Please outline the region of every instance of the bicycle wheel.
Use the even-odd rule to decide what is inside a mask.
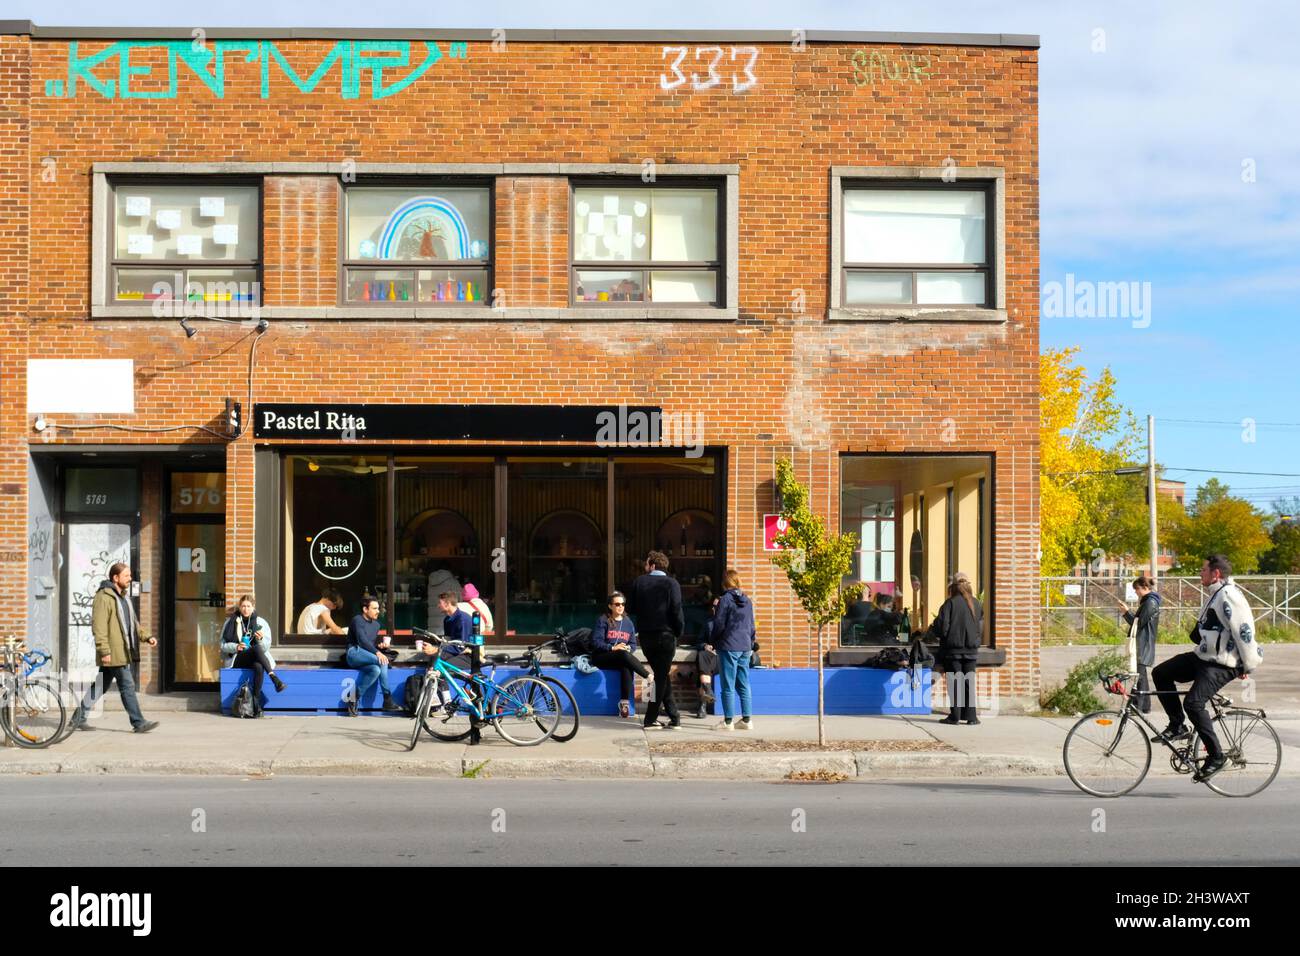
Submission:
[[[541,679],[551,687],[556,695],[560,710],[559,721],[550,738],[558,742],[566,742],[572,739],[578,731],[580,723],[580,712],[576,700],[569,689],[561,682],[555,678],[543,676]]]
[[[57,689],[42,681],[25,681],[15,689],[12,684],[5,688],[5,697],[0,712],[4,732],[17,746],[34,749],[46,747],[61,737],[66,724],[67,715],[65,706]]]
[[[1063,746],[1063,760],[1068,777],[1082,791],[1098,797],[1118,797],[1134,789],[1144,778],[1151,763],[1151,744],[1139,721],[1126,719],[1120,711],[1100,711],[1082,717],[1070,731]]]
[[[516,746],[532,746],[542,743],[554,733],[560,718],[559,701],[555,691],[543,679],[528,676],[513,678],[502,685],[491,701],[490,718],[497,731],[505,739]]]
[[[1228,759],[1226,766],[1205,783],[1215,792],[1228,797],[1249,797],[1265,789],[1275,778],[1280,769],[1281,757],[1281,743],[1276,733],[1261,714],[1246,710],[1227,710],[1212,724]],[[1194,763],[1203,757],[1201,741],[1198,734],[1192,746],[1191,757]]]
[[[433,692],[432,688],[434,682],[426,680],[421,689],[412,717],[412,725],[410,737],[408,744],[408,751],[413,751],[418,741],[423,722],[423,717],[428,714]]]
[[[445,680],[441,679],[428,684],[430,695],[427,706],[422,713],[418,713],[418,721],[425,731],[438,740],[449,742],[460,741],[470,736],[473,726],[472,714],[465,710],[459,697],[451,697]],[[440,694],[436,693],[439,689],[447,690],[448,700],[444,702]]]

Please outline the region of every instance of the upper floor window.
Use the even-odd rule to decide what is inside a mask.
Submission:
[[[722,291],[721,252],[722,248],[721,189],[713,185],[687,186],[612,184],[574,186],[571,201],[571,293],[574,304],[666,304],[720,306]]]
[[[127,303],[181,298],[188,302],[253,303],[260,302],[260,192],[257,184],[203,183],[137,183],[125,181],[112,183],[113,219],[110,240],[110,302]]]
[[[349,303],[396,304],[487,303],[491,286],[491,190],[489,185],[445,185],[434,183],[411,186],[350,186],[345,193],[345,220],[344,301]]]
[[[982,186],[921,185],[902,187],[897,185],[857,186],[846,183],[843,190],[842,299],[844,306],[908,305],[923,306],[989,306],[993,299],[990,253],[993,244],[989,233],[991,218],[987,213],[989,190]]]

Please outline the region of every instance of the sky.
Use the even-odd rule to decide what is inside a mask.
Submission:
[[[185,0],[132,0],[130,4],[12,0],[3,16],[49,25],[562,28],[797,29],[1023,33],[1040,35],[1041,266],[1044,295],[1042,349],[1079,346],[1080,359],[1093,375],[1107,365],[1118,379],[1118,399],[1142,418],[1155,415],[1157,458],[1170,478],[1188,480],[1189,490],[1214,474],[1265,510],[1279,494],[1300,495],[1300,333],[1290,324],[1300,318],[1300,64],[1300,3],[1213,4],[1199,0],[1122,2],[848,2],[728,0],[601,5],[552,0],[545,4],[483,1],[462,5],[316,0],[309,7],[227,0],[217,7]],[[1103,283],[1129,283],[1130,305],[1116,316],[1088,316],[1079,296]]]

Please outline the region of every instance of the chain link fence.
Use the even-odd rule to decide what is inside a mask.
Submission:
[[[1102,639],[1116,637],[1126,633],[1119,602],[1127,600],[1130,607],[1137,607],[1131,586],[1134,575],[1118,576],[1046,577],[1041,580],[1043,635],[1045,639]],[[1261,637],[1267,637],[1270,629],[1300,637],[1300,576],[1247,575],[1234,578],[1250,602]],[[1205,596],[1199,577],[1163,576],[1158,579],[1157,590],[1162,600],[1160,630],[1187,633],[1198,615]]]

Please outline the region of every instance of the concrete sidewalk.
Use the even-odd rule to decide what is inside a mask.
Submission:
[[[0,773],[120,773],[362,775],[451,777],[468,776],[559,778],[783,779],[794,771],[878,778],[952,777],[1062,774],[1061,747],[1073,719],[988,715],[978,727],[943,725],[937,717],[827,717],[828,739],[861,742],[856,749],[800,752],[781,751],[782,742],[816,741],[815,717],[758,717],[754,732],[710,730],[719,718],[697,721],[685,717],[682,731],[644,731],[638,722],[609,717],[585,718],[574,740],[525,748],[512,746],[488,727],[479,746],[442,743],[424,735],[413,753],[405,750],[411,725],[407,718],[270,716],[257,721],[242,721],[211,713],[181,711],[155,715],[162,725],[150,735],[135,735],[121,712],[109,712],[93,722],[97,730],[76,733],[45,751],[0,747]],[[1284,746],[1282,774],[1300,774],[1300,720],[1274,721]],[[664,753],[693,743],[705,748],[715,741],[744,741],[773,750],[747,753]],[[1163,748],[1154,750],[1152,773],[1172,776]]]

